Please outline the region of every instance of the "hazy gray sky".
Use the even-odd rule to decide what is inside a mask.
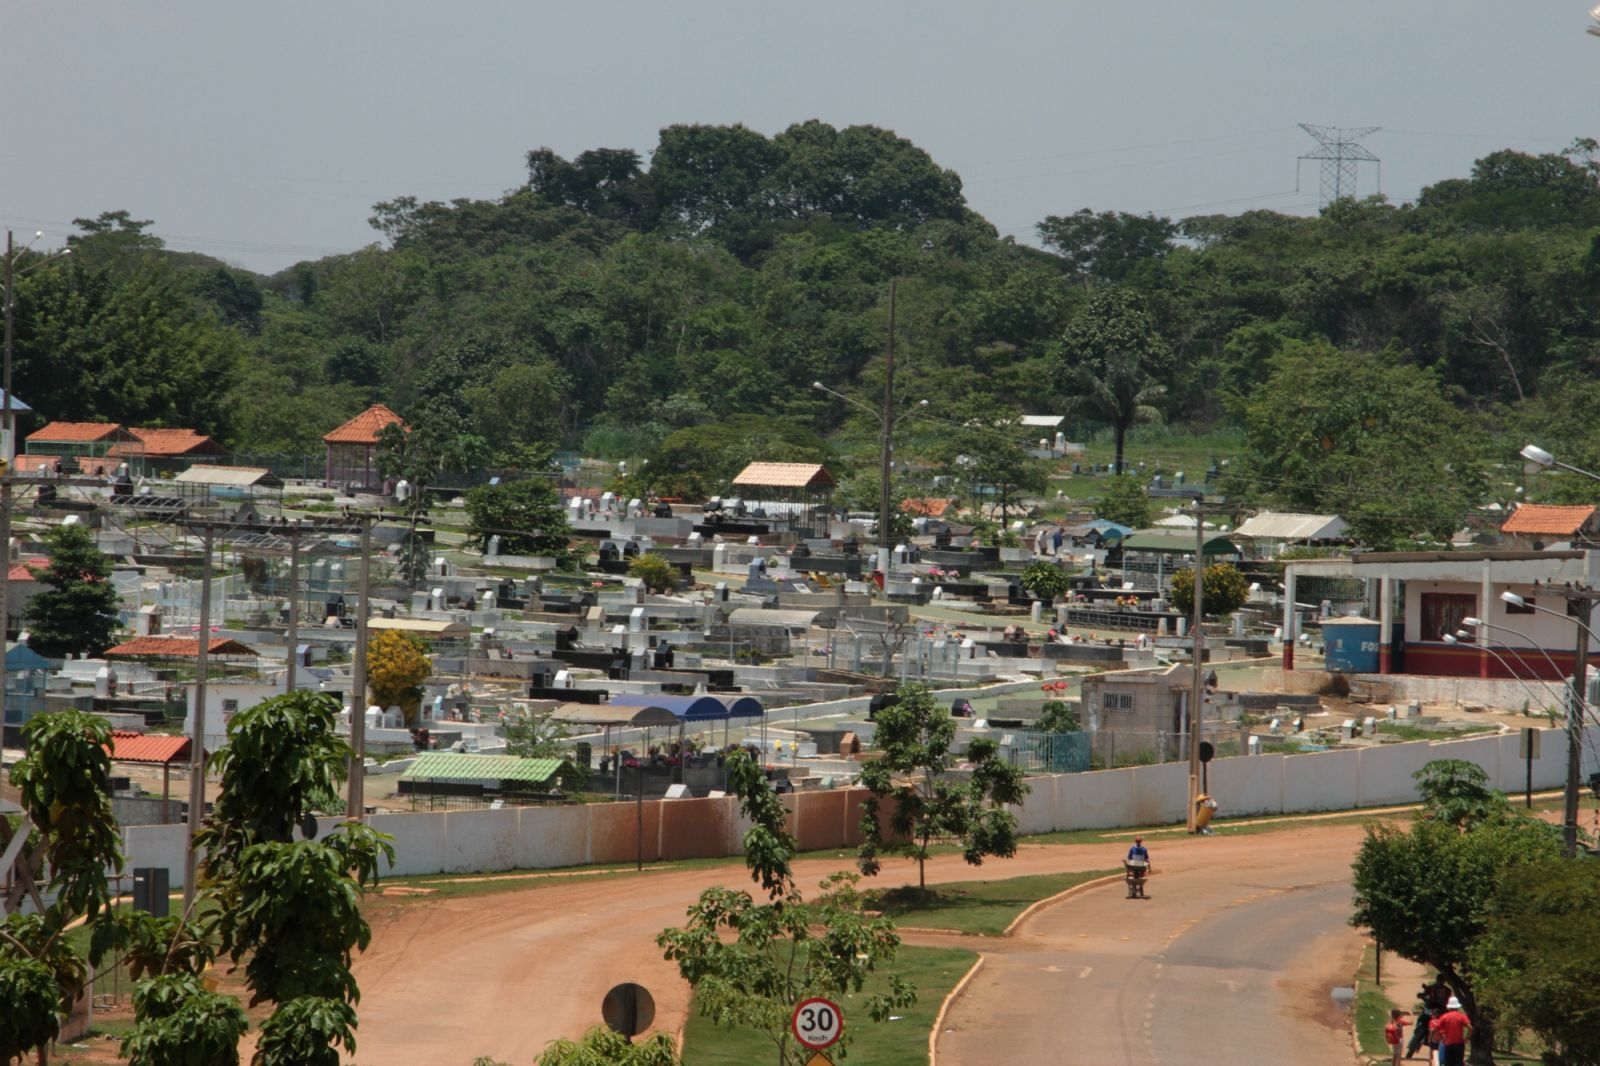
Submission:
[[[522,182],[524,152],[545,144],[567,157],[591,146],[653,148],[658,128],[675,122],[742,123],[770,134],[805,118],[890,127],[962,174],[969,202],[1004,232],[1030,241],[1039,218],[1084,207],[1177,215],[1265,207],[1305,213],[1316,208],[1317,164],[1302,164],[1296,195],[1296,157],[1315,146],[1295,123],[1384,127],[1365,143],[1382,158],[1382,191],[1401,201],[1432,181],[1465,174],[1473,159],[1500,146],[1547,152],[1593,133],[1600,41],[1586,34],[1588,0],[1216,0],[1185,4],[1090,0],[951,2],[503,2],[379,0],[0,0],[0,224],[59,243],[73,218],[121,208],[150,220],[172,247],[202,250],[262,272],[372,242],[370,204],[407,193],[425,199],[492,197]],[[1361,192],[1375,189],[1376,174],[1363,167]]]

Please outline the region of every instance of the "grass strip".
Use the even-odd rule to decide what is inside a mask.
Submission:
[[[918,1002],[891,1021],[875,1023],[868,1018],[857,997],[847,996],[839,1004],[844,1017],[845,1031],[850,1041],[850,1061],[883,1066],[925,1066],[928,1060],[929,1034],[944,999],[976,959],[976,952],[959,949],[902,946],[891,969],[917,988]],[[686,1027],[682,1061],[685,1066],[742,1066],[775,1061],[775,1047],[765,1035],[752,1030],[718,1028],[692,1008]]]
[[[1117,872],[1110,869],[940,884],[924,891],[912,886],[867,892],[868,906],[893,918],[900,927],[948,929],[971,935],[1001,936],[1012,922],[1031,905],[1090,880]]]

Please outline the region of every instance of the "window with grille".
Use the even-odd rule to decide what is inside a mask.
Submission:
[[[1134,694],[1127,692],[1106,692],[1103,698],[1104,709],[1108,711],[1130,711],[1134,709]]]

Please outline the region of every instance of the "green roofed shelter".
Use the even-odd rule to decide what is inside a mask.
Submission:
[[[1195,538],[1193,533],[1188,531],[1157,530],[1141,530],[1127,535],[1120,541],[1123,552],[1158,554],[1177,554],[1192,555],[1195,550]],[[1205,555],[1239,555],[1239,548],[1225,535],[1209,535],[1204,543]]]
[[[402,775],[402,780],[498,787],[507,782],[529,785],[552,784],[566,764],[565,760],[553,758],[528,758],[516,756],[437,752],[420,753]]]

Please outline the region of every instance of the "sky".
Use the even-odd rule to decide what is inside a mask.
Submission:
[[[591,147],[632,147],[648,157],[660,128],[675,123],[743,124],[771,135],[804,119],[889,127],[962,175],[969,204],[1005,234],[1033,243],[1039,219],[1084,208],[1181,215],[1267,208],[1301,214],[1317,210],[1319,164],[1296,160],[1317,146],[1296,124],[1383,128],[1361,142],[1381,159],[1381,192],[1401,202],[1436,180],[1467,175],[1473,160],[1497,148],[1558,152],[1578,136],[1594,135],[1600,39],[1586,34],[1588,0],[1239,0],[1134,4],[1119,0],[810,0],[806,3],[490,0],[278,0],[254,5],[200,0],[0,0],[0,225],[49,247],[61,244],[74,219],[125,208],[169,243],[264,273],[380,240],[367,223],[372,204],[399,196],[492,198],[523,182],[525,152],[546,145],[567,158]],[[1378,167],[1362,166],[1358,193],[1379,191]]]

